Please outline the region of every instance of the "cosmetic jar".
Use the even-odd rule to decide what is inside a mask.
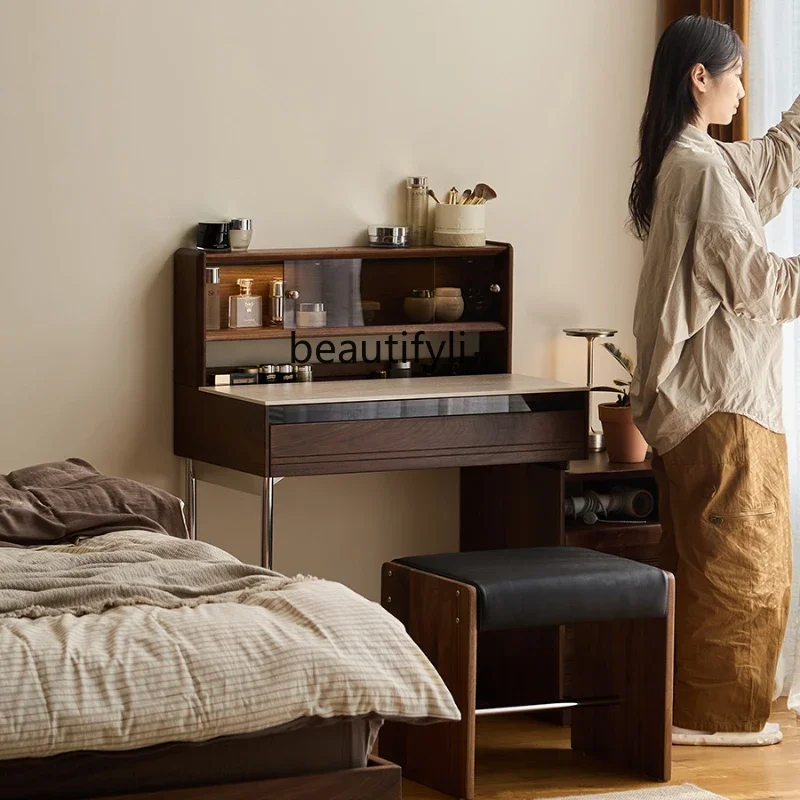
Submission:
[[[400,361],[390,366],[389,375],[390,378],[408,378],[412,377],[411,362],[409,361]]]
[[[447,322],[454,322],[460,319],[464,311],[464,298],[463,300],[461,289],[456,287],[441,287],[436,289],[434,293],[435,309],[435,315],[437,320]]]
[[[294,365],[290,364],[282,364],[278,366],[278,382],[286,383],[293,382],[295,377],[294,372],[295,372]]]
[[[379,301],[363,300],[361,303],[361,309],[365,326],[374,323],[376,315],[381,310],[381,305]]]
[[[404,298],[403,303],[404,313],[409,321],[416,324],[427,323],[433,321],[435,314],[435,299],[431,290],[427,289],[412,289],[407,297]]]
[[[234,251],[244,251],[248,249],[252,238],[252,220],[248,218],[235,218],[229,221],[229,239],[230,249]]]
[[[370,225],[368,229],[369,245],[375,247],[404,247],[408,246],[408,226]]]
[[[300,303],[296,315],[296,325],[298,328],[313,327],[323,327],[326,325],[327,313],[324,309],[324,303]]]
[[[259,366],[258,371],[259,384],[277,383],[277,365],[271,364],[263,364]]]
[[[197,224],[197,248],[204,250],[222,250],[227,251],[229,248],[229,222],[202,222]]]
[[[309,382],[313,380],[312,366],[308,364],[302,364],[295,367],[295,380],[298,382]]]

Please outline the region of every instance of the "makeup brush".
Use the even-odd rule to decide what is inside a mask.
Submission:
[[[484,183],[478,183],[473,192],[473,197],[476,196],[484,202],[497,198],[497,194],[491,187]]]

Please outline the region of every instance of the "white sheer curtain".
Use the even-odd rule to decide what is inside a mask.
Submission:
[[[800,91],[800,0],[751,0],[751,15],[749,70],[749,137],[762,136],[769,127],[779,120],[781,112],[787,109]],[[792,524],[794,543],[794,581],[788,629],[781,656],[775,688],[775,696],[788,695],[788,706],[800,714],[800,638],[798,634],[800,615],[800,478],[798,467],[800,431],[800,321],[784,325],[784,418],[788,442]],[[794,191],[787,200],[779,217],[769,223],[766,229],[769,249],[782,256],[800,255],[800,192]]]

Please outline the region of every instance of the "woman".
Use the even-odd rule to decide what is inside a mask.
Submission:
[[[640,151],[629,201],[633,230],[644,242],[644,260],[634,317],[638,359],[630,394],[634,420],[653,449],[662,525],[662,566],[676,575],[675,686],[673,744],[772,745],[783,739],[778,725],[768,723],[778,658],[784,634],[790,596],[791,564],[787,453],[781,410],[782,324],[800,316],[800,258],[781,259],[767,251],[763,225],[778,213],[785,198],[800,181],[800,98],[763,139],[732,143],[718,143],[706,132],[710,124],[729,124],[744,93],[741,76],[745,48],[729,26],[694,15],[676,21],[664,33],[656,50],[647,102],[640,128]]]

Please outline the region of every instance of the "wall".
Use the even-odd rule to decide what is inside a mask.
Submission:
[[[291,0],[0,0],[0,217],[6,232],[2,250],[4,296],[0,438],[0,471],[71,456],[85,457],[101,469],[180,490],[180,465],[171,452],[171,256],[201,219],[243,215],[255,218],[254,247],[345,245],[361,241],[366,224],[399,218],[403,176],[426,173],[437,191],[489,181],[500,194],[488,209],[489,235],[516,245],[514,370],[580,383],[583,379],[584,347],[560,333],[563,326],[600,325],[619,328],[622,349],[633,349],[631,322],[639,265],[639,245],[623,231],[626,195],[656,29],[657,3],[638,0],[404,0]],[[277,568],[337,578],[374,598],[380,562],[393,555],[454,547],[457,540],[456,471],[290,479],[276,487]],[[203,485],[200,535],[246,559],[258,558],[257,498]],[[612,359],[598,352],[597,380],[620,376]]]

